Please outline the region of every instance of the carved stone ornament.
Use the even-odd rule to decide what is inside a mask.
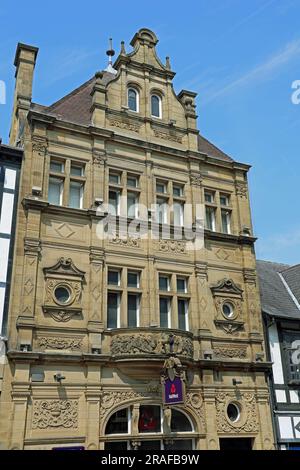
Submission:
[[[113,356],[135,355],[144,354],[160,354],[165,355],[173,352],[176,354],[192,358],[193,356],[193,343],[191,338],[182,336],[174,335],[172,347],[173,351],[170,350],[169,337],[168,335],[162,334],[119,334],[112,337],[111,346],[111,352]]]
[[[248,198],[248,193],[247,184],[242,182],[238,182],[240,183],[236,183],[235,188],[236,186],[236,195],[242,198]]]
[[[36,152],[41,156],[45,156],[47,150],[48,142],[47,138],[43,136],[35,135],[33,135],[32,138],[32,150]]]
[[[78,400],[35,400],[33,406],[33,410],[32,429],[56,429],[60,428],[65,429],[78,427]]]
[[[247,355],[247,345],[233,344],[224,343],[220,343],[213,346],[213,352],[215,357],[218,358],[241,359],[245,359]]]
[[[215,308],[215,317],[214,321],[216,326],[228,334],[236,333],[243,328],[244,323],[242,320],[242,298],[243,291],[233,280],[225,278],[221,280],[216,284],[211,286],[211,289],[214,300]]]
[[[118,127],[118,128],[127,130],[139,133],[140,127],[140,125],[134,122],[128,121],[130,120],[125,120],[109,119],[109,125],[113,127]]]
[[[44,268],[45,282],[45,294],[43,308],[44,313],[49,314],[56,322],[66,322],[76,315],[80,315],[82,310],[81,302],[82,290],[82,285],[85,273],[77,268],[71,259],[60,258],[54,266]]]
[[[191,173],[190,176],[190,182],[192,186],[196,186],[201,187],[202,177],[200,173]]]
[[[109,238],[109,243],[116,245],[127,247],[138,248],[140,248],[141,243],[141,239],[137,237],[133,237],[127,236],[123,238],[118,235],[119,234],[115,234],[111,237],[113,238]]]
[[[191,409],[197,416],[200,422],[200,432],[205,433],[206,429],[206,424],[203,399],[200,393],[196,391],[190,391],[186,393],[185,398],[185,405],[184,405],[187,410]]]
[[[159,240],[159,251],[168,253],[185,254],[186,252],[186,242],[181,240],[163,239]]]
[[[106,152],[105,151],[101,151],[97,150],[94,149],[92,154],[93,156],[93,164],[97,166],[100,166],[105,165],[105,164],[107,160]]]
[[[45,350],[49,349],[56,350],[69,350],[80,351],[82,344],[82,338],[69,337],[69,338],[65,337],[49,336],[39,336],[37,339],[37,344],[40,349]]]
[[[126,390],[122,391],[105,391],[102,396],[101,403],[100,412],[100,416],[102,420],[111,412],[111,410],[121,404],[128,405],[134,401],[145,398],[157,398],[157,393],[145,392],[141,392],[133,390]]]
[[[232,294],[236,295],[240,297],[242,296],[243,291],[239,286],[234,283],[234,281],[230,279],[224,278],[215,285],[211,286],[211,290],[214,295],[219,294]]]
[[[153,129],[154,135],[156,137],[163,140],[171,141],[179,143],[182,143],[182,136],[181,136],[174,132],[165,132],[157,129]]]
[[[255,433],[259,431],[256,402],[255,394],[250,392],[243,392],[238,401],[236,398],[236,394],[221,392],[216,397],[216,409],[217,429],[219,433]],[[235,422],[230,421],[227,414],[227,408],[230,403],[234,403],[240,410],[240,418]]]

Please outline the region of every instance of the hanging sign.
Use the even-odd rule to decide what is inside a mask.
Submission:
[[[184,403],[184,385],[182,380],[180,377],[176,376],[173,381],[169,377],[165,379],[163,385],[163,403],[168,405]]]

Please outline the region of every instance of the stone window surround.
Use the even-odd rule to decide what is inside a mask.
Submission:
[[[191,297],[190,288],[189,286],[190,284],[189,276],[185,274],[181,274],[172,272],[159,270],[157,274],[158,303],[158,313],[159,311],[159,301],[160,297],[164,297],[169,299],[170,305],[170,329],[178,329],[178,325],[179,321],[178,316],[178,299],[186,300],[188,304],[187,315],[187,331],[189,331],[189,323],[190,325],[189,316],[189,305]],[[164,276],[169,277],[169,290],[159,290],[159,277],[160,275]],[[177,278],[186,278],[186,293],[177,291]]]
[[[233,215],[232,200],[232,194],[228,191],[224,191],[219,189],[215,189],[208,187],[203,187],[203,199],[205,206],[214,209],[215,213],[215,232],[224,233],[222,229],[222,218],[221,216],[222,210],[226,210],[229,214],[230,225],[230,229],[229,234],[234,234],[234,223],[232,215]],[[224,196],[224,195],[228,196],[229,201],[229,205],[220,205],[220,195]],[[205,199],[205,192],[213,194],[213,202],[207,202]]]

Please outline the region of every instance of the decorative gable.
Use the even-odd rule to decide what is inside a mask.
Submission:
[[[221,328],[228,334],[234,333],[243,328],[244,322],[242,319],[242,306],[243,296],[242,298],[243,291],[232,279],[224,278],[210,288],[214,299],[215,309],[215,319],[214,321],[217,328]]]

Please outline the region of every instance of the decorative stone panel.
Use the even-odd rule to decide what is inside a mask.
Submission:
[[[216,409],[217,429],[219,433],[255,433],[259,431],[258,416],[255,394],[251,392],[245,392],[240,395],[239,399],[237,399],[236,394],[231,392],[221,392],[216,397]],[[231,422],[227,415],[227,408],[230,403],[236,404],[240,409],[240,418],[235,422]]]
[[[243,290],[235,284],[233,280],[225,278],[221,280],[215,285],[211,286],[211,291],[214,299],[215,309],[215,319],[214,321],[216,326],[228,334],[232,334],[238,332],[238,330],[243,329],[244,324],[242,308],[243,294]],[[224,312],[224,306],[230,304],[232,308],[232,313],[227,317]]]
[[[35,400],[33,406],[32,429],[58,429],[60,428],[65,429],[73,428],[76,429],[78,426],[78,400]]]

